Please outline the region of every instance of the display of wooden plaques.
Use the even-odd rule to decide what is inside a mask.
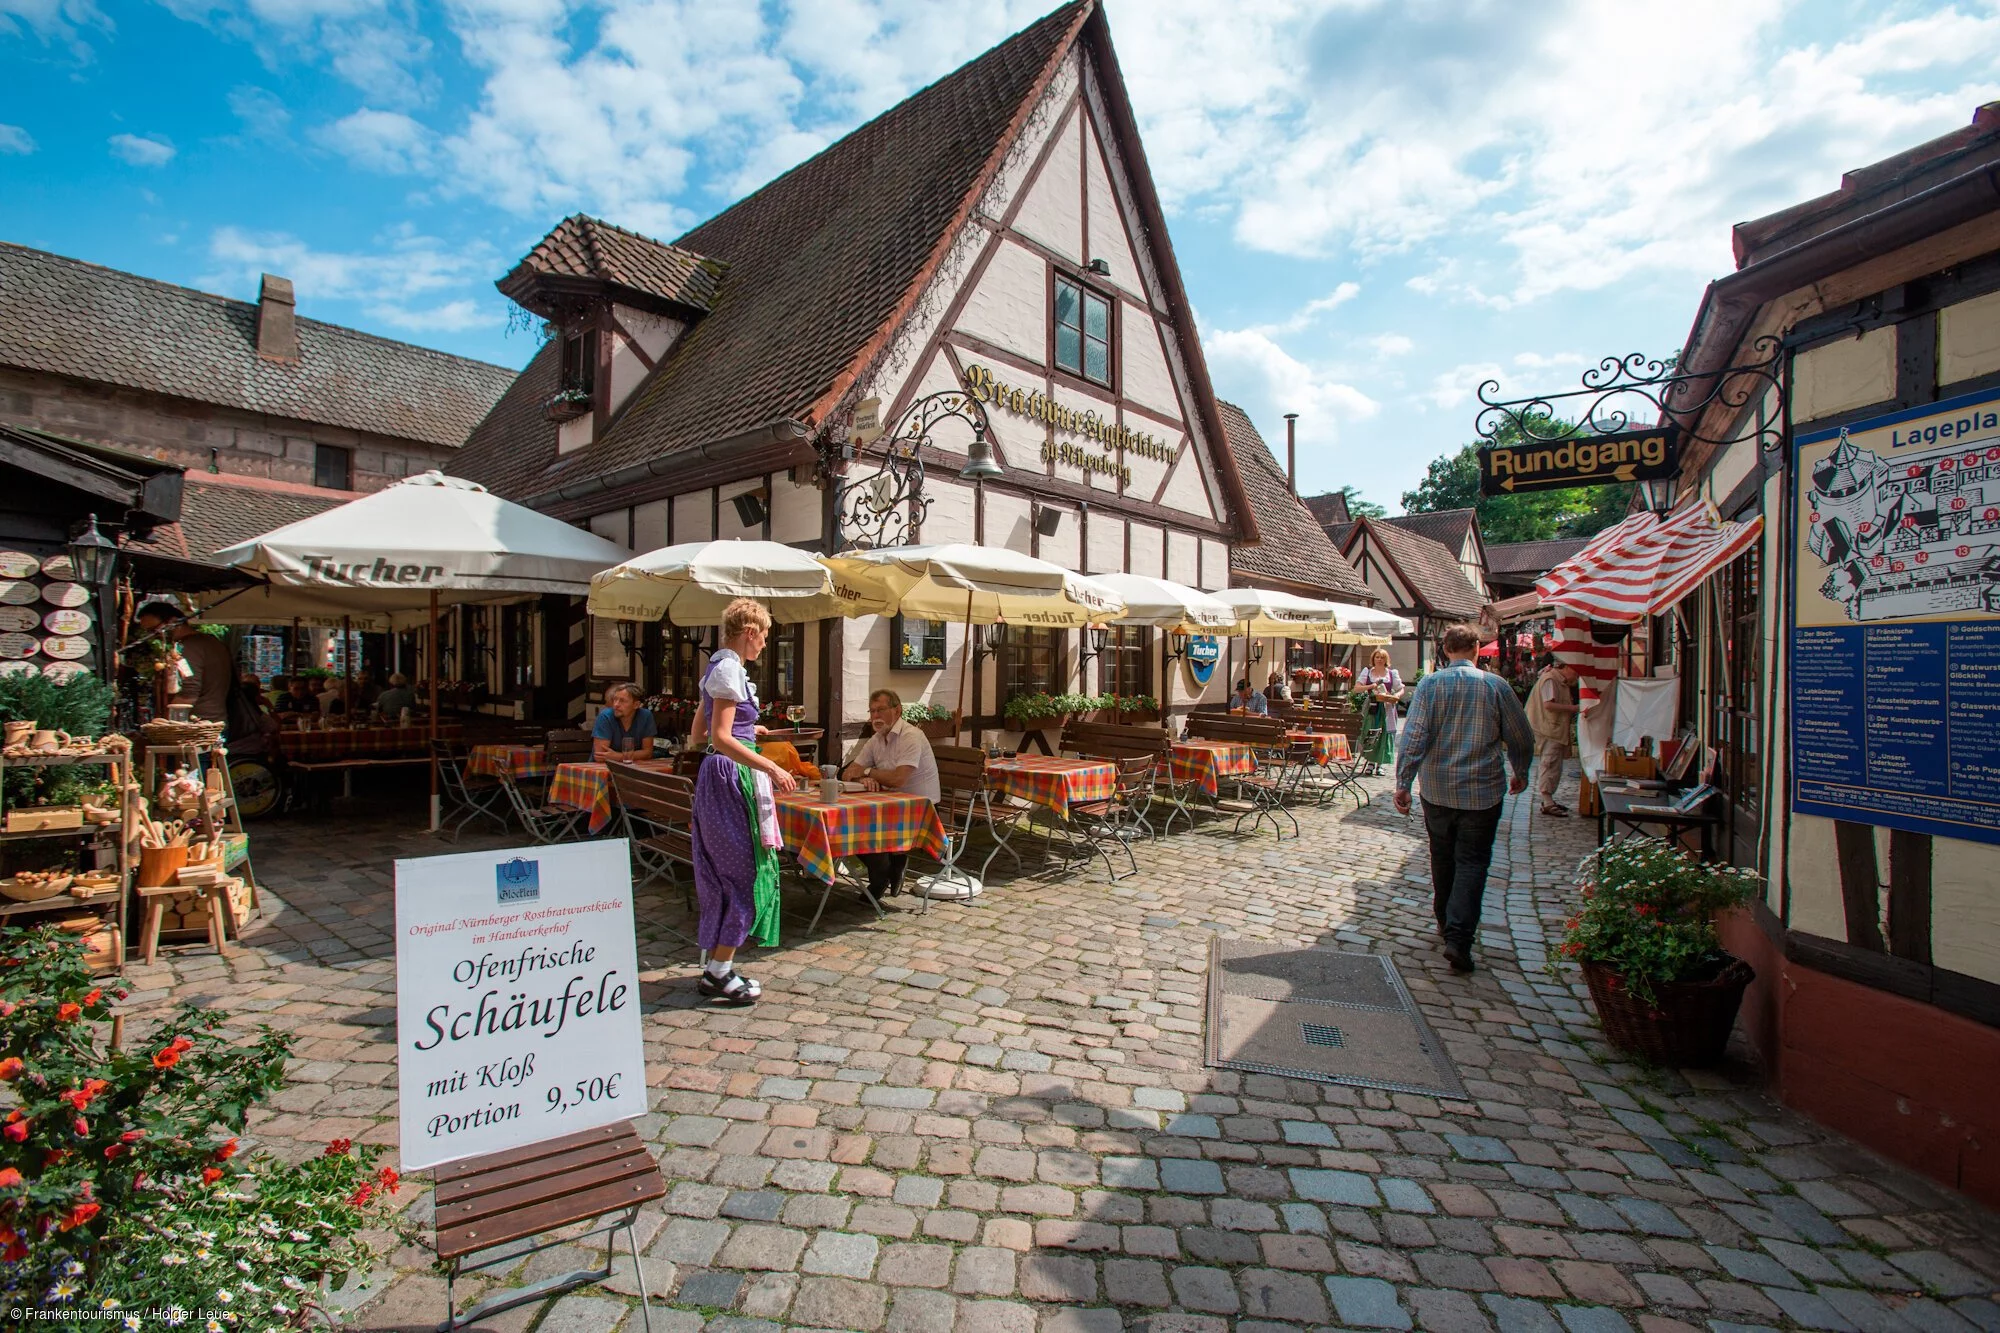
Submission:
[[[58,684],[66,684],[80,676],[91,674],[90,668],[81,662],[71,661],[54,661],[40,667],[41,675]],[[0,671],[4,671],[7,666],[24,667],[31,673],[36,669],[34,663],[28,662],[0,663]]]
[[[41,588],[40,595],[42,600],[57,607],[80,607],[88,604],[90,597],[89,591],[81,584],[60,581],[48,583]]]
[[[69,608],[60,608],[48,612],[41,618],[41,625],[53,634],[64,636],[78,636],[88,634],[94,622],[88,612]]]
[[[79,637],[52,636],[41,640],[41,650],[44,655],[59,661],[74,661],[88,656],[91,650],[90,640]]]
[[[35,583],[23,580],[0,581],[0,605],[26,606],[41,601],[41,590]]]
[[[0,632],[32,632],[42,627],[42,620],[33,609],[17,606],[0,606]]]
[[[34,656],[41,647],[40,641],[30,634],[9,632],[0,634],[0,658],[9,659],[22,659]]]
[[[35,662],[21,660],[0,661],[0,676],[31,676],[40,674],[40,670]]]
[[[40,563],[40,571],[46,578],[65,580],[74,579],[74,564],[71,556],[66,553],[58,553],[45,558]]]
[[[0,550],[0,578],[13,579],[24,579],[39,572],[41,563],[36,557],[24,552],[13,550]]]

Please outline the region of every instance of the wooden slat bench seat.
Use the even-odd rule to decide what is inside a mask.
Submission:
[[[543,1299],[610,1276],[615,1233],[623,1228],[630,1243],[648,1330],[651,1314],[644,1290],[643,1268],[631,1228],[640,1205],[664,1197],[668,1189],[652,1154],[627,1121],[438,1167],[436,1171],[436,1254],[447,1263],[448,1319],[438,1326],[441,1332],[466,1326],[493,1313]],[[483,1263],[466,1263],[467,1256],[617,1213],[620,1219],[584,1234],[607,1234],[604,1267],[572,1272],[500,1293],[461,1314],[456,1309],[454,1283],[459,1273],[517,1261],[522,1255],[583,1239],[567,1236],[505,1254]]]

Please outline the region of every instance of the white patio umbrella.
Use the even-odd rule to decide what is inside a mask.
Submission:
[[[365,624],[406,625],[426,619],[431,627],[429,661],[432,739],[437,727],[437,616],[440,603],[501,601],[532,594],[586,595],[593,575],[627,557],[627,550],[581,529],[491,494],[478,484],[431,471],[215,553],[214,561],[264,576],[263,587],[212,597],[203,608],[204,618],[229,623],[275,623],[291,617],[351,617]],[[432,767],[432,828],[438,827],[439,802],[435,762]]]
[[[1214,595],[1165,579],[1126,573],[1109,573],[1089,576],[1115,591],[1125,602],[1125,610],[1114,619],[1118,623],[1148,626],[1173,632],[1193,634],[1233,630],[1239,620],[1234,608]]]
[[[641,554],[596,574],[591,580],[588,605],[591,615],[620,620],[656,621],[664,618],[678,625],[718,624],[727,605],[738,597],[752,597],[763,603],[778,623],[797,623],[840,615],[843,611],[828,568],[814,554],[774,541],[733,539],[679,544]]]
[[[1386,645],[1394,636],[1415,634],[1415,627],[1412,622],[1389,611],[1352,604],[1332,602],[1336,618],[1331,629],[1316,631],[1314,637],[1318,642],[1334,644]]]
[[[1309,639],[1318,631],[1338,629],[1337,604],[1266,589],[1238,587],[1219,591],[1213,595],[1235,611],[1238,632],[1247,637],[1279,637]]]

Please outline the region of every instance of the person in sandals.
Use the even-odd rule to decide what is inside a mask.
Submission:
[[[772,793],[795,790],[793,775],[757,749],[759,706],[746,668],[764,649],[772,623],[769,613],[755,600],[740,597],[725,608],[722,623],[723,644],[713,655],[700,683],[700,699],[687,744],[709,747],[696,776],[690,826],[694,876],[700,908],[697,942],[709,957],[697,985],[701,995],[728,1005],[752,1005],[762,995],[759,983],[734,971],[735,951],[750,937],[769,948],[778,943],[778,830]]]
[[[1530,693],[1526,711],[1536,742],[1536,787],[1540,800],[1540,813],[1546,816],[1567,816],[1571,811],[1555,800],[1570,751],[1571,738],[1579,708],[1574,694],[1578,674],[1572,666],[1551,659],[1542,670]]]

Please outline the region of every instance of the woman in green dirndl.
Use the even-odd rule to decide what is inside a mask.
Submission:
[[[1363,669],[1356,679],[1357,688],[1367,696],[1363,714],[1363,737],[1366,743],[1360,759],[1380,769],[1393,764],[1395,736],[1399,723],[1399,705],[1406,693],[1399,672],[1391,665],[1388,650],[1377,647],[1372,654],[1370,666]]]

